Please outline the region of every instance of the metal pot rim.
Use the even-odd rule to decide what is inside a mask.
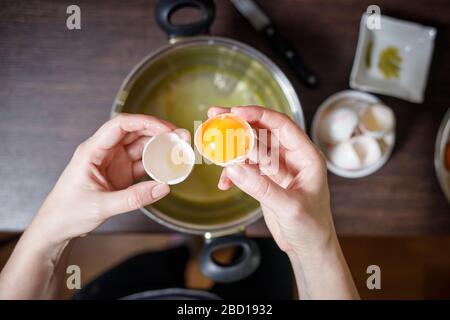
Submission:
[[[125,102],[131,87],[144,69],[146,64],[169,53],[174,50],[180,50],[184,48],[189,47],[206,44],[211,45],[220,45],[228,47],[234,50],[239,50],[257,60],[271,71],[275,79],[280,86],[289,104],[292,113],[296,121],[301,127],[305,129],[305,123],[302,108],[296,92],[291,83],[278,66],[262,53],[254,48],[241,42],[228,38],[213,36],[196,36],[182,39],[177,39],[144,57],[129,73],[122,83],[114,100],[110,116],[111,118],[119,114]],[[150,210],[144,207],[140,209],[144,214],[159,223],[169,228],[186,233],[203,235],[207,238],[231,234],[243,231],[245,227],[262,217],[262,211],[260,207],[254,210],[242,218],[227,224],[212,226],[202,226],[194,224],[185,223],[167,216],[155,208]]]

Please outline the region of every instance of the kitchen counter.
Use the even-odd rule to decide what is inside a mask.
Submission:
[[[81,8],[81,30],[70,31],[66,27],[66,1],[2,1],[0,15],[0,231],[22,231],[27,226],[71,156],[75,147],[108,119],[112,102],[121,83],[132,67],[148,54],[167,43],[166,35],[156,25],[153,16],[154,1],[76,1]],[[352,180],[341,178],[329,173],[333,214],[339,235],[409,235],[450,233],[450,206],[440,189],[435,175],[433,161],[435,139],[441,119],[450,104],[450,19],[450,5],[447,0],[411,1],[377,1],[383,14],[434,26],[439,30],[430,73],[425,103],[418,105],[380,95],[381,99],[394,110],[397,118],[397,142],[392,158],[380,171],[368,177]],[[278,27],[281,34],[292,42],[302,54],[308,65],[320,74],[322,84],[319,90],[306,90],[265,42],[237,12],[228,1],[220,0],[217,4],[216,19],[211,30],[211,34],[240,40],[264,52],[284,70],[295,86],[303,106],[308,129],[317,106],[331,94],[348,88],[349,78],[357,41],[360,17],[371,2],[355,0],[306,0],[260,1]],[[138,212],[134,212],[111,219],[100,228],[98,232],[120,232],[147,231],[162,232],[167,230]],[[262,221],[250,227],[250,234],[267,235],[267,231]]]

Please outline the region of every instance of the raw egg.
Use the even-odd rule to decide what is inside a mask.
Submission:
[[[232,163],[241,162],[247,158],[254,146],[254,134],[251,127],[248,122],[231,113],[226,113],[210,118],[199,126],[196,131],[194,141],[197,149],[203,157],[215,164],[225,166]]]
[[[190,144],[183,140],[176,133],[164,133],[153,137],[147,142],[144,148],[142,158],[144,168],[148,175],[154,180],[171,185],[180,183],[186,179],[190,174],[193,168],[195,161],[195,154]]]

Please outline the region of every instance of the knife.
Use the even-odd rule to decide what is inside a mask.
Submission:
[[[313,88],[319,86],[319,80],[316,74],[306,67],[303,60],[293,45],[279,35],[271,21],[264,11],[258,5],[254,0],[230,0],[236,8],[250,23],[256,30],[264,35],[266,39],[276,52],[285,58],[289,66],[306,86]]]

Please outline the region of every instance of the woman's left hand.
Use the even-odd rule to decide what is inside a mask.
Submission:
[[[78,146],[71,160],[40,209],[31,226],[50,242],[63,242],[90,232],[112,216],[137,209],[150,204],[162,198],[170,192],[170,186],[153,181],[147,181],[134,184],[136,180],[146,175],[142,164],[141,157],[145,143],[150,137],[161,133],[175,131],[174,125],[150,116],[142,115],[121,114],[106,123],[90,138]],[[186,135],[185,131],[177,131],[181,135]]]

